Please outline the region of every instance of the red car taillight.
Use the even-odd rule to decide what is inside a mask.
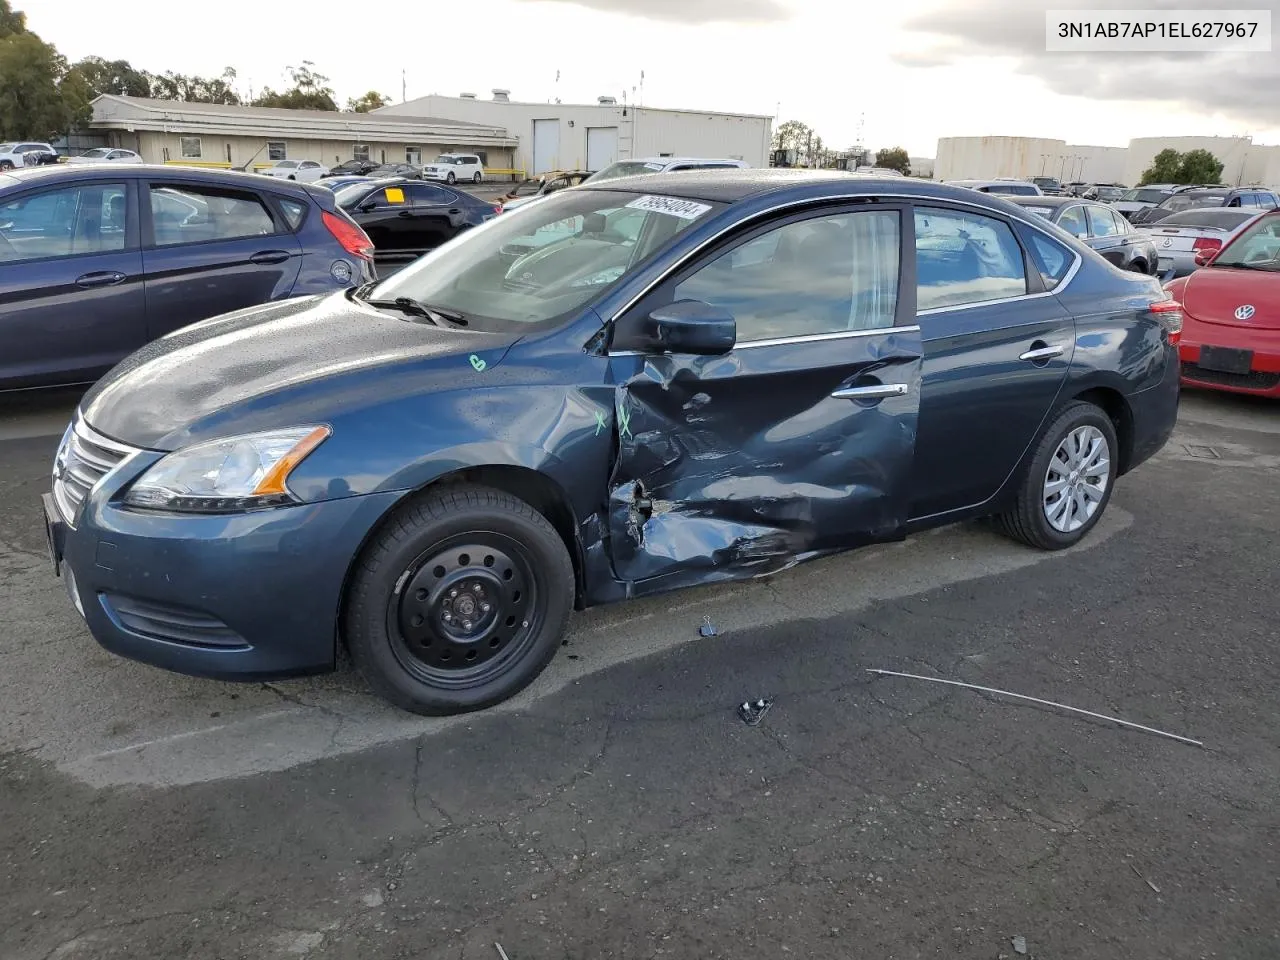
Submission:
[[[325,226],[346,251],[357,258],[373,262],[374,245],[366,233],[356,224],[344,218],[326,211],[322,211],[322,219]]]
[[[1199,237],[1194,240],[1192,249],[1196,252],[1213,252],[1219,250],[1222,245],[1221,239],[1204,237]]]
[[[504,208],[501,204],[494,204],[494,211],[495,215],[503,213]]]
[[[1155,314],[1165,327],[1170,343],[1176,345],[1180,342],[1183,326],[1184,317],[1182,304],[1176,300],[1171,299],[1152,303],[1148,308],[1151,313]]]

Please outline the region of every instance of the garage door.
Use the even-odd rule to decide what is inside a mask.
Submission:
[[[617,149],[618,131],[617,127],[607,127],[605,128],[587,128],[587,170],[592,171],[600,171],[617,160]]]
[[[560,123],[558,119],[551,120],[533,120],[533,174],[555,170],[558,162]]]

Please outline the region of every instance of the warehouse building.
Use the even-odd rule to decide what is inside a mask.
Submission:
[[[557,169],[599,170],[616,160],[655,156],[696,156],[740,159],[755,167],[767,166],[772,136],[771,116],[626,105],[604,95],[594,104],[529,103],[512,100],[508,90],[494,89],[489,100],[470,94],[455,97],[432,95],[373,110],[371,117],[400,120],[431,117],[501,129],[516,141],[513,166],[531,174]]]
[[[1135,186],[1161,150],[1172,149],[1183,152],[1205,149],[1224,164],[1222,182],[1235,185],[1250,184],[1280,185],[1280,148],[1253,144],[1250,137],[1173,137],[1133,138],[1126,147],[1074,145],[1056,139],[994,136],[939,138],[935,175],[944,180],[965,179],[1053,177],[1063,181],[1109,182]]]
[[[488,168],[511,169],[516,142],[501,126],[431,117],[249,107],[101,95],[94,100],[90,131],[110,145],[135,150],[148,162],[216,166],[262,166],[279,159],[313,160],[329,166],[353,158],[421,164],[449,151],[477,152]]]

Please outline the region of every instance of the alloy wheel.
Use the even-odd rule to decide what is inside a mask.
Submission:
[[[1051,526],[1060,533],[1072,533],[1084,526],[1094,517],[1105,497],[1111,473],[1110,453],[1107,439],[1097,427],[1086,424],[1070,431],[1061,441],[1050,460],[1043,487],[1042,501],[1045,516]]]

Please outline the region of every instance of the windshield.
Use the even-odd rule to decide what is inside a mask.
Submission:
[[[1166,191],[1150,189],[1134,189],[1125,193],[1121,198],[1122,201],[1129,202],[1139,202],[1153,204],[1158,204],[1168,195]]]
[[[598,183],[623,177],[660,172],[665,168],[663,164],[651,161],[618,161],[593,174],[584,183]]]
[[[1227,194],[1197,194],[1184,193],[1174,195],[1166,199],[1161,205],[1162,209],[1178,212],[1201,207],[1221,207],[1225,202]]]
[[[86,151],[80,155],[86,158],[99,158],[106,157],[111,151],[107,148],[95,148]]]
[[[297,161],[286,160],[276,161],[275,166],[281,168],[292,168],[298,165]]]
[[[334,192],[335,202],[341,207],[345,208],[355,204],[378,185],[374,182],[369,180],[361,180],[338,187]]]
[[[532,325],[557,323],[579,310],[693,224],[712,216],[723,204],[647,195],[634,191],[564,191],[491,220],[464,233],[368,290],[365,299],[386,301],[404,297],[464,320],[468,328],[492,331],[519,329]]]
[[[1124,195],[1125,191],[1118,188],[1110,187],[1102,187],[1097,189],[1097,198],[1101,200],[1108,201],[1116,200],[1120,198]]]
[[[1280,216],[1271,215],[1262,217],[1258,222],[1248,227],[1212,261],[1211,267],[1244,267],[1275,272],[1280,272]]]

